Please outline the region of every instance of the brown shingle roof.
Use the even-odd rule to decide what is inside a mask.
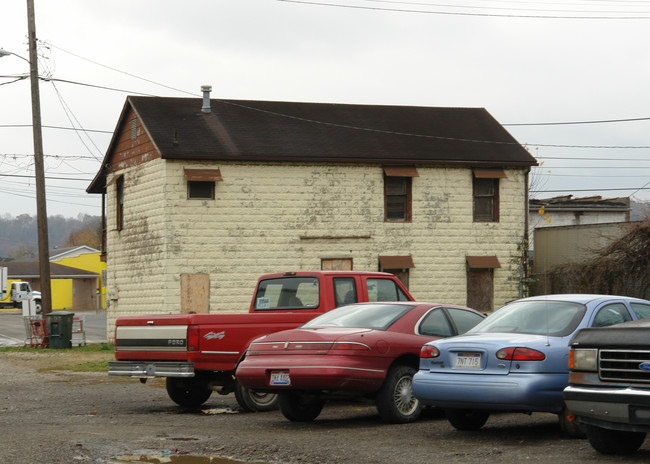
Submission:
[[[124,116],[130,106],[134,109],[164,159],[203,160],[344,162],[356,163],[365,162],[393,164],[435,164],[485,166],[531,166],[537,164],[534,158],[483,108],[448,108],[257,101],[211,100],[212,113],[201,113],[202,99],[196,98],[130,97],[125,104]],[[106,177],[101,171],[88,189],[92,194],[103,191]],[[113,147],[111,142],[105,165]]]

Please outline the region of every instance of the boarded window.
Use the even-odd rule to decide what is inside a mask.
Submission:
[[[209,313],[210,285],[210,279],[208,274],[181,274],[181,313],[185,314],[192,313],[206,314]]]
[[[329,258],[327,259],[321,259],[321,270],[353,270],[353,262],[352,258]]]
[[[482,312],[489,312],[493,310],[493,269],[501,267],[497,256],[466,256],[467,269],[467,306]]]
[[[467,272],[467,306],[476,310],[483,312],[491,312],[493,309],[493,269],[469,269]]]

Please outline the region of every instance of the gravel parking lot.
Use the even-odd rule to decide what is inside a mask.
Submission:
[[[569,439],[561,437],[555,416],[542,414],[532,416],[509,414],[492,417],[481,431],[473,432],[457,432],[435,411],[428,411],[423,419],[413,424],[387,425],[380,421],[373,406],[356,404],[328,405],[314,423],[290,423],[279,412],[259,413],[240,413],[233,395],[222,396],[214,394],[201,410],[187,411],[176,406],[168,398],[162,381],[156,380],[142,385],[135,379],[109,377],[103,373],[81,373],[64,370],[47,370],[75,356],[74,350],[47,350],[37,353],[0,353],[0,408],[2,424],[0,462],[16,464],[49,463],[107,463],[121,456],[142,462],[207,463],[190,456],[212,456],[248,462],[298,464],[352,463],[356,464],[526,462],[556,463],[599,462],[648,462],[650,458],[650,440],[636,455],[624,457],[602,456],[593,451],[586,440]],[[140,455],[164,456],[162,460],[140,460]],[[82,356],[107,358],[111,353],[89,353]]]

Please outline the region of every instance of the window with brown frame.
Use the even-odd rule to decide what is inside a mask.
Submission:
[[[473,187],[474,218],[474,222],[498,222],[498,179],[480,179],[474,178]]]
[[[412,177],[417,177],[418,173],[416,167],[384,167],[384,189],[385,211],[385,222],[410,222],[412,218]]]
[[[124,209],[124,179],[122,175],[116,181],[115,186],[116,184],[116,228],[119,232],[123,229]]]
[[[473,218],[474,222],[499,222],[499,179],[507,177],[502,169],[473,169]]]
[[[215,182],[223,180],[220,169],[198,169],[184,168],[184,173],[187,180],[187,199],[215,199]]]

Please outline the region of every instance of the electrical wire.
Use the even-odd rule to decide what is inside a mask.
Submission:
[[[474,12],[455,12],[449,11],[419,10],[396,8],[375,7],[356,5],[342,4],[302,0],[275,0],[281,2],[308,5],[361,10],[407,13],[454,16],[477,17],[512,18],[531,19],[550,19],[573,20],[646,20],[650,19],[650,15],[646,16],[582,16],[538,15],[508,14],[476,13]]]

